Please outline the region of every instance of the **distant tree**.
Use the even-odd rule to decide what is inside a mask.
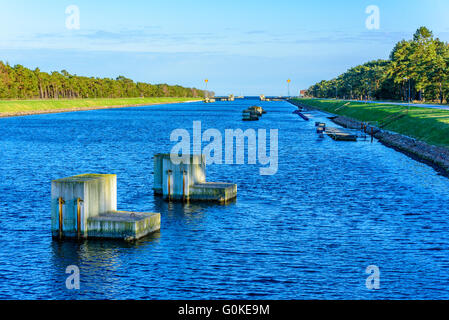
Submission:
[[[437,100],[442,103],[448,100],[449,92],[449,44],[433,38],[433,33],[425,27],[420,27],[415,33],[412,40],[403,40],[397,43],[390,54],[390,59],[373,61],[352,68],[335,79],[328,81],[322,81],[310,87],[307,92],[307,96],[331,98],[336,94],[329,89],[337,85],[341,96],[364,98],[371,92],[371,96],[381,99],[407,99],[409,87],[412,98],[418,95],[420,100]]]
[[[141,82],[137,83],[123,76],[119,76],[115,80],[107,78],[84,77],[70,74],[66,69],[59,72],[45,73],[38,68],[31,70],[21,65],[17,65],[13,67],[0,61],[0,99],[53,99],[66,98],[70,99],[81,98],[110,98],[133,97],[202,97],[205,92],[194,88],[186,88],[179,86],[170,86],[166,84],[156,85]]]

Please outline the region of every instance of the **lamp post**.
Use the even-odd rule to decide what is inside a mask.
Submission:
[[[291,80],[289,79],[287,80],[288,86],[288,97],[290,97],[290,86]]]
[[[205,81],[206,86],[205,93],[205,98],[209,97],[208,96],[208,91],[207,93],[208,88],[208,84],[209,80],[207,78]]]

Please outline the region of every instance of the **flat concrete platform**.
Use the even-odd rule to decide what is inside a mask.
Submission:
[[[201,183],[194,184],[191,188],[190,200],[197,201],[214,201],[222,203],[230,201],[237,197],[237,184],[225,183],[205,182]]]
[[[337,141],[357,141],[357,135],[355,135],[344,130],[339,128],[326,128],[326,131],[325,131],[328,136]]]
[[[160,230],[161,217],[159,213],[144,213],[120,211],[116,211],[114,212],[105,213],[95,217],[89,218],[87,222],[88,224],[88,238],[98,238],[121,239],[129,241],[136,240],[149,234]]]
[[[76,176],[63,178],[55,180],[54,181],[54,182],[59,183],[80,183],[93,181],[101,179],[114,178],[117,176],[113,174],[83,174]]]

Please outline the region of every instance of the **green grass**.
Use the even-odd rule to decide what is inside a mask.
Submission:
[[[392,131],[415,138],[433,145],[440,146],[449,147],[449,111],[427,108],[410,107],[408,114],[405,111],[407,106],[390,105],[386,103],[372,104],[366,104],[362,102],[351,102],[346,106],[342,106],[348,103],[347,101],[335,100],[303,99],[298,100],[305,104],[330,113],[341,115],[361,121],[381,124],[388,117],[402,111],[405,116],[386,125],[383,129]]]
[[[111,106],[116,106],[139,105],[143,104],[166,103],[184,102],[197,99],[193,98],[171,98],[164,97],[160,98],[127,98],[101,99],[70,99],[48,100],[0,100],[0,114],[17,114],[31,112],[40,112],[70,109],[78,109]]]

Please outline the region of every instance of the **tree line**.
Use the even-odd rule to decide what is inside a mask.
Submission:
[[[39,70],[39,68],[32,70],[20,65],[11,66],[7,63],[0,61],[0,99],[61,99],[94,98],[157,97],[205,97],[206,91],[193,88],[187,88],[176,85],[175,86],[164,84],[152,84],[140,82],[136,83],[132,80],[122,76],[115,78],[117,79],[88,77],[73,75],[66,71],[46,73]]]
[[[310,87],[306,92],[306,96],[321,98],[367,99],[390,100],[400,100],[405,101],[409,100],[449,102],[449,44],[434,37],[432,32],[425,27],[421,27],[416,32],[411,40],[403,40],[396,44],[390,55],[389,60],[375,60],[352,68],[336,78],[329,81],[324,80]]]

